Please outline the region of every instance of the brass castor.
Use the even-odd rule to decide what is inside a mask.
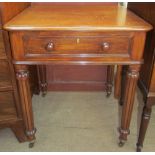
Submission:
[[[118,143],[119,147],[123,147],[125,143],[124,141],[121,141]]]
[[[137,144],[137,147],[136,152],[141,152],[142,148],[142,146]]]
[[[44,92],[42,92],[42,97],[45,97],[47,93],[46,91]]]
[[[109,98],[111,94],[111,92],[107,92],[107,93],[106,97]]]
[[[141,152],[141,148],[139,147],[137,147],[136,152]]]
[[[29,148],[33,148],[34,147],[35,141],[31,141],[29,144]]]

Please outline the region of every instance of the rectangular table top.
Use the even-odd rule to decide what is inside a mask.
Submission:
[[[11,31],[14,30],[34,30],[32,31],[39,30],[91,30],[120,31],[146,31],[151,30],[152,26],[136,15],[127,9],[122,7],[116,6],[106,6],[100,4],[90,5],[61,5],[39,6],[31,6],[20,13],[15,17],[7,23],[4,25],[4,29]]]

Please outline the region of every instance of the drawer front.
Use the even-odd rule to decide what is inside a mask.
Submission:
[[[11,75],[9,66],[8,62],[4,60],[0,60],[0,90],[3,86],[3,88],[6,87],[13,85],[12,84]]]
[[[54,36],[53,34],[42,35],[38,33],[33,33],[30,35],[24,35],[23,38],[24,51],[26,56],[42,55],[42,54],[46,55],[63,54],[110,54],[129,54],[131,42],[131,38],[127,34],[126,36],[120,35],[109,35],[105,34],[97,35],[90,35],[88,36],[83,34],[82,36],[78,35],[68,34],[63,35],[59,35],[59,33]]]
[[[12,119],[17,118],[16,108],[15,107],[15,103],[14,96],[12,91],[8,91],[10,92],[0,92],[0,121]]]
[[[141,47],[135,44],[135,42],[142,42],[143,46],[143,33],[139,35],[139,33],[125,31],[122,32],[118,31],[114,32],[88,31],[71,31],[66,31],[14,31],[10,33],[10,37],[12,49],[12,55],[14,59],[14,63],[18,63],[23,64],[27,61],[27,63],[38,64],[42,63],[69,64],[78,63],[76,64],[87,63],[95,64],[120,63],[124,63],[128,64],[132,61],[137,61],[141,54],[141,52],[137,54],[136,51],[138,46],[138,51],[141,51]]]
[[[6,55],[4,46],[4,42],[2,32],[2,30],[0,30],[0,59],[5,58],[6,58]]]

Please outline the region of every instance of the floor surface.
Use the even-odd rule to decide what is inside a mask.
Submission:
[[[40,151],[49,151],[60,152],[58,151],[67,152],[86,152],[84,151],[91,152],[107,152],[111,151],[120,152],[130,152],[135,151],[135,147],[137,138],[137,130],[139,122],[139,117],[141,113],[142,103],[143,105],[141,94],[138,92],[136,95],[134,108],[130,130],[131,132],[125,145],[121,148],[117,145],[118,141],[118,134],[117,129],[119,125],[119,121],[120,109],[117,101],[111,94],[110,98],[106,98],[106,94],[103,92],[48,92],[47,97],[35,96],[33,98],[33,103],[35,123],[37,130],[36,136],[37,140],[34,148],[28,149],[28,143],[19,143],[10,129],[4,129],[0,130],[0,151]],[[155,126],[155,108],[153,108],[152,116],[150,122],[144,145],[143,151],[155,151],[155,134],[154,130]]]

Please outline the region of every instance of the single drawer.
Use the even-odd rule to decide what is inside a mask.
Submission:
[[[109,36],[105,35],[97,36],[73,36],[69,34],[70,35],[64,35],[58,36],[60,35],[53,36],[47,35],[49,36],[42,36],[34,33],[31,35],[24,35],[23,38],[24,51],[26,56],[29,56],[43,54],[128,54],[130,49],[131,39],[129,36],[123,36],[117,35]]]
[[[6,55],[4,46],[4,42],[3,37],[2,30],[0,30],[0,59],[6,58]]]
[[[12,84],[11,75],[8,62],[4,60],[0,60],[0,90],[1,88],[10,87]]]
[[[15,118],[17,118],[16,108],[15,107],[15,103],[14,96],[12,91],[7,91],[9,92],[0,92],[0,121],[7,120]]]

